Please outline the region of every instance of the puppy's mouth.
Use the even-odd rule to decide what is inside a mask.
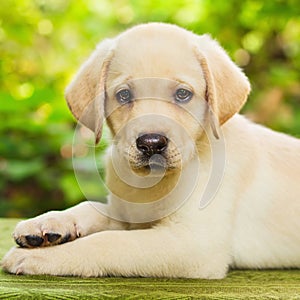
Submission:
[[[176,165],[172,162],[168,161],[165,157],[161,155],[155,154],[149,158],[141,157],[143,158],[132,160],[130,159],[129,161],[131,169],[137,174],[141,176],[147,176],[150,174],[153,176],[164,176],[173,173],[178,167],[179,169],[179,165],[180,164]]]
[[[148,167],[155,170],[155,169],[159,170],[162,169],[166,169],[167,167],[167,162],[164,156],[159,154],[153,154],[149,159],[148,164],[147,168]]]
[[[155,154],[149,157],[144,155],[142,155],[138,160],[130,161],[130,163],[133,169],[140,169],[149,170],[160,171],[165,170],[168,168],[167,164],[167,160],[163,155],[159,154]]]

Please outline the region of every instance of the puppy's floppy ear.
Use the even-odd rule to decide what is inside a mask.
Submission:
[[[100,140],[102,132],[102,126],[104,115],[105,87],[105,82],[109,64],[113,54],[113,48],[114,40],[107,39],[100,43],[88,59],[81,67],[70,84],[66,87],[65,96],[70,110],[78,121],[95,132],[96,143]]]
[[[225,51],[221,48],[217,42],[213,40],[207,35],[197,36],[196,55],[199,61],[203,71],[206,83],[206,99],[212,114],[221,126],[224,123],[242,108],[247,99],[247,97],[250,91],[250,84],[247,78],[241,70],[234,64]]]

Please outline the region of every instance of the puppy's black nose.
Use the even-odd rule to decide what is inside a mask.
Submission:
[[[145,155],[150,157],[155,154],[160,154],[166,150],[168,143],[168,138],[160,134],[154,133],[149,133],[151,134],[147,134],[141,135],[138,139],[137,137],[136,143],[137,149],[143,153]]]

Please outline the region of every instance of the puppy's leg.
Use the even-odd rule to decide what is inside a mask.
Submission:
[[[112,220],[103,215],[98,207],[100,203],[87,201],[63,211],[51,211],[31,219],[18,223],[13,234],[16,243],[22,247],[37,247],[61,244],[99,231],[111,229],[122,229],[124,224]]]
[[[226,274],[228,263],[226,256],[216,251],[208,251],[204,239],[200,242],[189,229],[164,227],[150,229],[125,231],[104,231],[93,234],[66,244],[50,247],[29,249],[23,248],[13,248],[3,259],[2,266],[7,272],[19,274],[41,274],[86,276],[104,276],[108,275],[119,276],[171,277],[200,278],[223,278]],[[215,245],[210,245],[209,249],[216,249]]]

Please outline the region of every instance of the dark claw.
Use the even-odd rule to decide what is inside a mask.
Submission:
[[[65,243],[69,241],[71,237],[71,234],[68,234],[64,236],[59,243],[60,244],[61,244]]]
[[[18,238],[16,239],[15,240],[15,241],[19,246],[23,248],[27,246],[26,245],[21,239],[22,238]]]
[[[42,245],[44,241],[44,239],[38,236],[34,235],[28,235],[26,236],[25,237],[25,238],[27,242],[30,246],[37,247]]]
[[[50,243],[54,243],[55,242],[60,238],[61,238],[61,235],[57,233],[48,233],[45,235]]]

